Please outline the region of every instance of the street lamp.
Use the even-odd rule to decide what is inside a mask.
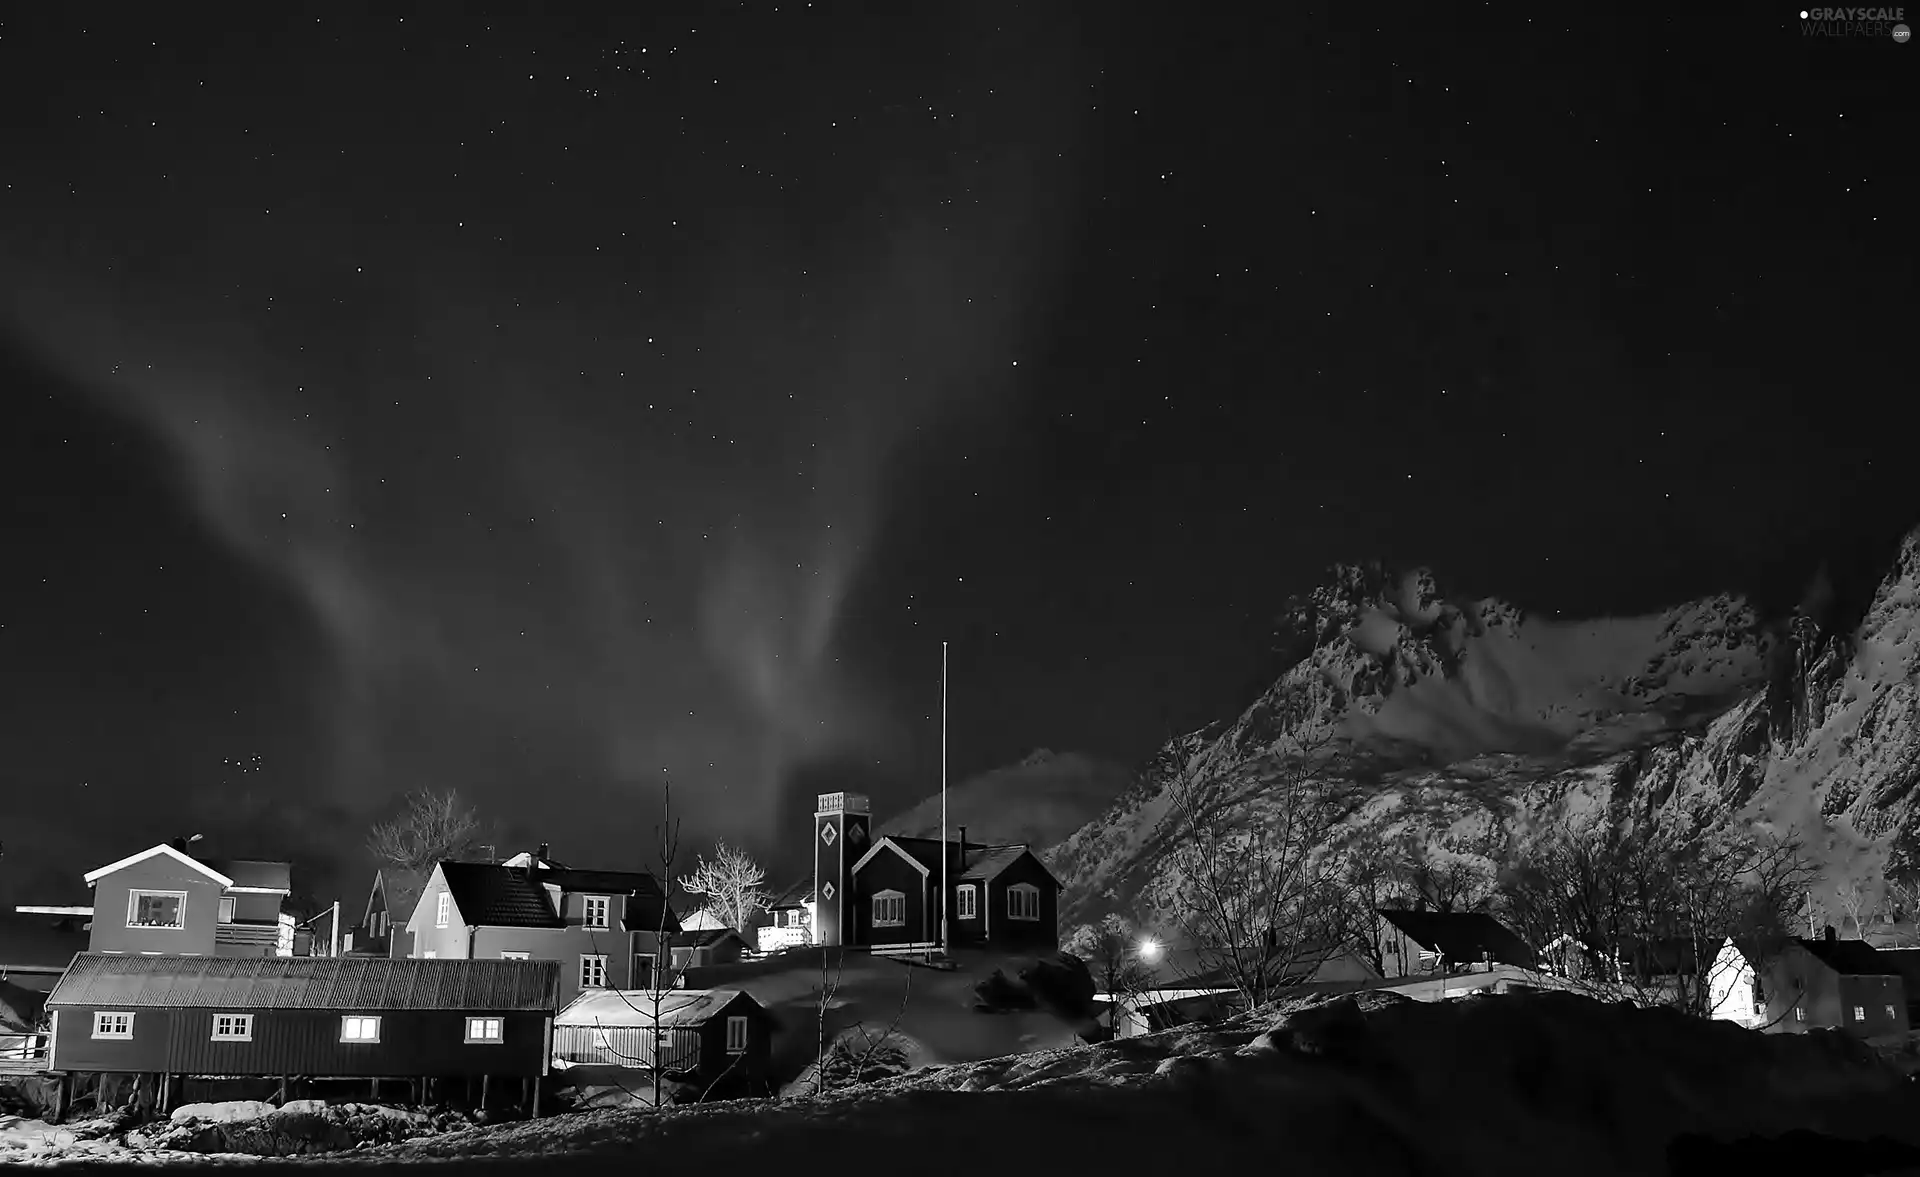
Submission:
[[[1137,948],[1143,960],[1150,962],[1157,960],[1162,947],[1157,940],[1150,937],[1141,940]]]

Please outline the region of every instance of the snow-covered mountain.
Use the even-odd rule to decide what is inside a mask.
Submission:
[[[1331,770],[1364,797],[1357,822],[1493,858],[1514,837],[1582,813],[1690,829],[1758,822],[1798,834],[1835,880],[1874,876],[1890,856],[1919,850],[1920,709],[1920,529],[1908,535],[1858,628],[1824,633],[1809,610],[1770,625],[1744,599],[1719,595],[1648,616],[1566,622],[1524,614],[1497,600],[1451,603],[1425,570],[1395,576],[1376,566],[1335,568],[1329,582],[1293,606],[1288,624],[1313,649],[1237,718],[1171,741],[1117,802],[1045,854],[1067,888],[1062,919],[1069,926],[1117,910],[1151,918],[1170,892],[1168,784],[1184,772],[1203,795],[1248,797],[1247,821],[1260,821],[1262,767],[1307,739],[1326,737],[1339,752]]]
[[[1039,848],[1054,845],[1102,813],[1129,784],[1133,774],[1126,767],[1079,753],[1057,753],[1040,748],[1017,763],[970,778],[948,788],[949,835],[957,838],[957,826],[966,825],[970,842],[1025,842]],[[936,794],[881,827],[884,831],[910,836],[939,837],[940,797]]]

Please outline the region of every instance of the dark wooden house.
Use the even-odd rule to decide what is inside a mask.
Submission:
[[[1899,968],[1889,958],[1864,941],[1839,939],[1829,927],[1823,939],[1793,939],[1764,963],[1762,988],[1767,1007],[1767,1025],[1776,1032],[1802,1032],[1816,1028],[1832,1028],[1860,1038],[1907,1033],[1909,1026],[1905,987]]]
[[[1536,967],[1536,954],[1521,938],[1489,914],[1478,912],[1451,912],[1405,909],[1381,909],[1377,911],[1380,955],[1384,977],[1392,978],[1488,969],[1497,963],[1524,968]]]
[[[967,842],[964,828],[959,839],[946,842],[947,934],[951,945],[1052,951],[1058,947],[1058,883],[1025,844],[977,845]],[[938,840],[887,835],[879,839],[853,867],[852,910],[844,924],[853,934],[850,943],[874,947],[933,947],[941,941],[942,843]]]
[[[767,1096],[774,1018],[752,995],[740,990],[719,988],[710,990],[624,991],[586,991],[555,1019],[554,1055],[570,1068],[576,1066],[652,1071],[657,1056],[669,1077],[717,1097]]]
[[[672,967],[676,970],[740,963],[744,953],[751,951],[751,946],[743,936],[733,929],[717,928],[682,932],[672,937]]]
[[[79,955],[47,999],[54,1018],[49,1070],[175,1076],[358,1078],[535,1078],[547,1072],[560,966],[554,961],[150,956],[87,953]]]

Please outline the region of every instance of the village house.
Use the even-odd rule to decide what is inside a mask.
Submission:
[[[561,961],[559,1000],[564,1006],[585,989],[644,987],[665,974],[669,959],[663,959],[662,945],[681,929],[657,881],[649,873],[587,870],[548,865],[544,853],[496,863],[442,862],[435,867],[407,924],[416,959],[527,959]]]
[[[1709,1016],[1718,1020],[1730,1021],[1748,1028],[1764,1028],[1768,1022],[1768,1003],[1762,978],[1764,971],[1763,953],[1754,942],[1729,937],[1725,939],[1709,968],[1707,982]]]
[[[1876,951],[1900,974],[1906,999],[1909,1025],[1920,1025],[1920,947],[1890,947],[1877,944]]]
[[[392,921],[388,906],[384,871],[377,871],[360,921],[345,932],[342,938],[342,952],[346,955],[384,957],[407,954],[394,952]]]
[[[141,955],[293,956],[295,917],[285,909],[291,887],[289,863],[238,859],[198,859],[189,853],[185,839],[158,845],[85,874],[84,881],[93,891],[89,948],[93,952]]]
[[[968,840],[966,827],[958,827],[958,839],[946,841],[888,835],[871,840],[868,798],[851,792],[819,795],[813,825],[817,884],[813,924],[816,944],[866,946],[878,951],[918,951],[944,947],[987,946],[1041,952],[1057,950],[1059,883],[1025,844],[978,845]],[[946,880],[945,924],[949,943],[942,945],[941,883]]]
[[[672,937],[672,967],[676,974],[691,968],[737,963],[752,949],[744,937],[730,928],[711,928],[697,931],[683,931]]]
[[[640,1090],[645,1084],[631,1072],[651,1072],[658,1057],[663,1072],[677,1084],[685,1084],[707,1097],[767,1096],[774,1017],[745,991],[725,989],[669,990],[660,992],[600,990],[584,993],[555,1017],[554,1054],[560,1068],[630,1072],[625,1079],[613,1079],[630,1090]],[[588,1076],[578,1076],[576,1082],[592,1082]]]
[[[49,1071],[155,1075],[163,1109],[181,1096],[180,1080],[187,1077],[481,1079],[483,1099],[488,1079],[535,1080],[548,1071],[560,965],[550,961],[447,961],[368,958],[237,958],[87,953],[79,956],[46,1000],[54,1019]]]
[[[1470,970],[1487,971],[1498,964],[1533,969],[1537,955],[1513,932],[1487,913],[1397,909],[1379,909],[1379,943],[1383,974],[1389,979]]]
[[[812,942],[813,913],[815,898],[814,878],[810,872],[773,897],[768,904],[769,924],[755,930],[759,948],[763,952],[774,952],[789,948],[804,946]]]
[[[1821,939],[1792,939],[1765,964],[1762,988],[1767,1001],[1767,1025],[1784,1032],[1802,1032],[1817,1028],[1832,1028],[1862,1038],[1906,1033],[1909,1026],[1905,986],[1894,962],[1864,941],[1839,939],[1829,926]]]

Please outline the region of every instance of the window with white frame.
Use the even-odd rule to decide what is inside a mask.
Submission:
[[[964,885],[958,888],[956,907],[958,919],[972,919],[977,918],[977,896],[976,887],[972,885]]]
[[[875,894],[872,901],[872,925],[876,927],[903,927],[905,922],[905,895],[897,890],[884,890]]]
[[[221,1013],[214,1016],[211,1037],[211,1041],[251,1041],[253,1036],[254,1014]]]
[[[1865,1021],[1865,1011],[1863,1006],[1855,1006],[1853,1009],[1853,1018],[1855,1022],[1861,1022]]]
[[[468,1017],[466,1023],[465,1044],[497,1044],[504,1042],[503,1029],[503,1019],[496,1017]]]
[[[529,960],[530,956],[529,952],[525,951],[503,950],[500,955],[501,959],[510,960]]]
[[[422,959],[437,959],[437,950],[431,949],[425,949],[422,953]]]
[[[610,927],[610,900],[608,896],[588,895],[583,897],[583,926],[592,929],[604,929]]]
[[[231,924],[234,920],[235,916],[236,896],[222,896],[219,901],[218,922],[222,924]]]
[[[746,1051],[748,1036],[748,1018],[744,1016],[728,1016],[726,1023],[725,1049],[727,1054],[740,1054]]]
[[[341,1042],[376,1043],[380,1041],[381,1018],[376,1016],[349,1016],[342,1017]]]
[[[1039,893],[1038,888],[1032,884],[1018,883],[1008,888],[1008,917],[1017,920],[1038,920],[1040,916]]]
[[[579,987],[584,988],[605,988],[607,981],[607,956],[582,954],[579,959]]]
[[[437,896],[436,917],[436,927],[445,928],[449,926],[452,906],[450,892],[442,890]]]
[[[1805,1011],[1803,1007],[1797,1006],[1793,1009],[1796,1021],[1804,1022],[1805,1018]]]
[[[184,928],[184,911],[187,897],[185,891],[171,891],[132,889],[129,893],[127,927],[170,929]]]
[[[92,1039],[131,1040],[133,1037],[133,1026],[134,1014],[130,1012],[117,1012],[97,1011],[94,1015]]]

